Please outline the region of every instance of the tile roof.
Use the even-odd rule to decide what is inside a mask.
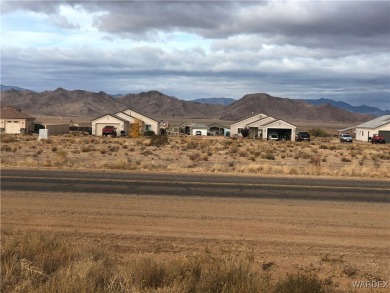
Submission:
[[[35,119],[35,118],[21,111],[21,110],[11,106],[4,106],[6,107],[1,107],[1,110],[0,115],[1,119]]]
[[[357,126],[355,127],[358,128],[377,128],[383,125],[390,123],[390,115],[386,115],[382,116],[364,123]]]

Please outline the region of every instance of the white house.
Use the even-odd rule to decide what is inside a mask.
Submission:
[[[26,134],[30,132],[34,131],[34,122],[35,118],[21,111],[21,110],[11,106],[1,107],[0,117],[1,119],[0,132],[8,134]]]
[[[129,125],[129,121],[118,116],[114,114],[106,114],[106,115],[96,118],[92,120],[92,134],[98,136],[102,136],[102,129],[106,126],[112,126],[116,127],[117,132],[117,136],[119,136],[123,130],[126,135],[128,133]]]
[[[123,119],[127,120],[130,124],[130,128],[132,123],[137,123],[141,122],[141,133],[143,133],[146,131],[152,131],[156,134],[160,134],[160,122],[152,118],[140,113],[128,108],[128,109],[119,112],[115,114]]]
[[[249,129],[249,137],[252,138],[268,139],[269,135],[272,133],[277,133],[280,139],[295,141],[296,126],[289,123],[280,119],[276,119],[268,116],[264,114],[259,114],[246,118],[231,125],[231,130],[230,135],[233,136],[241,134],[241,131],[245,128]]]
[[[357,126],[355,132],[356,140],[363,141],[369,141],[373,135],[374,134],[379,134],[384,136],[387,143],[388,142],[390,141],[390,115],[385,115],[369,121],[364,123]]]

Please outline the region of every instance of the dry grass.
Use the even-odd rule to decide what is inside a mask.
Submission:
[[[333,292],[316,275],[299,273],[288,275],[286,279],[278,280],[271,285],[271,274],[255,269],[253,256],[248,254],[228,252],[212,253],[207,250],[201,254],[189,256],[175,261],[161,261],[142,255],[127,261],[122,261],[112,252],[98,244],[80,246],[70,241],[62,235],[42,232],[32,232],[28,233],[16,233],[6,240],[2,247],[1,264],[1,292],[195,292],[303,292]]]
[[[228,173],[321,176],[338,176],[377,178],[390,178],[390,147],[386,145],[374,145],[363,142],[355,142],[351,145],[339,143],[337,139],[325,141],[319,140],[308,143],[303,142],[267,141],[244,139],[233,139],[213,137],[169,137],[163,136],[141,137],[136,139],[82,136],[70,135],[62,135],[39,141],[34,136],[2,136],[1,155],[1,166],[39,167],[83,168],[90,169],[113,169],[147,171],[152,170],[156,171],[175,172]]]

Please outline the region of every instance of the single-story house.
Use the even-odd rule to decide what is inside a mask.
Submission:
[[[83,132],[90,133],[92,128],[92,122],[90,121],[75,121],[71,120],[69,124],[69,131],[72,132]]]
[[[230,129],[228,126],[216,123],[212,123],[207,125],[209,129],[208,130],[209,135],[216,136],[227,136],[229,132],[230,134]]]
[[[11,106],[1,107],[0,117],[1,119],[0,132],[8,134],[26,134],[34,131],[34,124],[35,118],[21,111],[21,110]]]
[[[103,116],[96,118],[92,120],[92,135],[102,136],[102,130],[104,126],[113,126],[117,128],[117,133],[118,137],[123,132],[126,136],[130,133],[132,125],[137,124],[138,130],[141,135],[147,131],[152,131],[156,134],[160,134],[160,122],[143,114],[141,114],[128,108],[122,111],[112,114],[107,114]]]
[[[244,119],[232,124],[230,128],[230,136],[240,135],[242,130],[245,128],[249,129],[249,138],[267,139],[271,133],[276,133],[280,139],[295,141],[296,126],[293,125],[285,121],[271,117],[261,113]]]
[[[128,134],[129,126],[129,121],[118,116],[114,114],[107,114],[96,118],[92,120],[92,135],[101,136],[102,136],[102,131],[105,126],[113,126],[115,127],[117,132],[117,136],[120,136],[122,131],[126,134]]]
[[[379,117],[364,123],[356,126],[355,134],[356,140],[363,141],[370,141],[371,137],[375,134],[378,134],[383,135],[387,143],[389,143],[390,141],[390,115],[386,115]]]
[[[140,131],[142,135],[145,131],[152,131],[156,134],[160,134],[160,123],[159,121],[133,110],[129,108],[114,114],[126,120],[130,123],[130,127],[131,129],[131,124],[135,123],[139,123],[141,127]]]

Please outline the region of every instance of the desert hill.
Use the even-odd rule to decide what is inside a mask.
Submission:
[[[372,118],[372,116],[354,113],[335,107],[329,104],[319,106],[315,106],[305,102],[302,100],[297,100],[284,98],[274,97],[264,93],[247,94],[242,98],[226,107],[224,113],[221,117],[222,120],[228,120],[235,121],[245,117],[247,117],[254,113],[263,113],[267,115],[291,121],[321,121],[344,122],[355,122],[366,121]]]
[[[371,116],[349,112],[328,104],[317,106],[307,103],[303,100],[298,100],[274,97],[264,93],[249,94],[227,106],[186,101],[171,97],[157,91],[151,91],[134,94],[129,94],[115,98],[103,92],[96,93],[80,90],[69,91],[62,88],[51,91],[46,91],[39,93],[27,90],[18,90],[12,89],[1,93],[1,106],[10,105],[15,106],[28,113],[39,115],[84,116],[92,117],[116,112],[129,108],[154,117],[158,119],[181,118],[193,119],[197,118],[208,119],[218,119],[230,121],[236,121],[256,113],[261,113],[288,121],[347,122],[357,122],[366,121],[372,118]]]
[[[165,95],[157,91],[150,91],[148,92],[144,92],[137,94],[129,94],[118,98],[118,101],[125,106],[156,117],[175,118],[217,118],[222,114],[224,107],[221,105],[215,105],[186,101]]]

